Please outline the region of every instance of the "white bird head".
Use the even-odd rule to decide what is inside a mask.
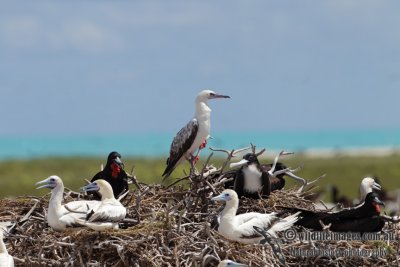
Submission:
[[[362,181],[360,187],[360,192],[361,200],[364,200],[366,195],[374,190],[376,190],[380,191],[381,189],[381,185],[376,182],[375,181],[373,178],[369,177],[365,177]]]
[[[229,96],[225,95],[219,94],[211,90],[203,90],[198,94],[196,98],[196,102],[206,102],[210,99],[225,98],[230,98]]]
[[[34,185],[39,185],[43,184],[43,185],[36,188],[36,189],[47,188],[51,189],[52,190],[58,187],[59,187],[63,186],[63,182],[62,182],[61,178],[55,175],[53,175],[43,180],[38,182]]]
[[[99,179],[81,188],[81,191],[86,191],[84,192],[93,191],[97,191],[101,194],[102,198],[102,199],[107,198],[114,198],[113,191],[113,190],[110,184],[106,181],[102,179]]]
[[[232,267],[230,266],[235,267],[246,266],[246,265],[235,262],[231,260],[226,260],[228,259],[221,261],[218,265],[218,267]]]
[[[221,194],[217,196],[212,198],[211,200],[216,201],[222,201],[229,202],[233,200],[237,200],[238,198],[237,193],[233,190],[229,189],[225,189]]]

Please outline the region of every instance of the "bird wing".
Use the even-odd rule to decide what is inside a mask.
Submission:
[[[257,226],[264,229],[268,227],[272,222],[272,221],[276,219],[276,213],[262,214],[254,212],[249,213],[242,214],[235,216],[234,220],[235,230],[236,234],[237,234],[242,237],[250,237],[259,236],[255,230],[254,230],[253,226]]]
[[[167,177],[171,174],[175,167],[187,150],[189,150],[193,143],[197,134],[199,126],[197,119],[194,118],[181,129],[174,138],[170,148],[170,155],[167,161],[167,166],[162,176]]]
[[[271,191],[271,187],[269,178],[269,174],[268,173],[263,171],[262,174],[262,178],[261,176],[262,182],[262,196],[264,197],[269,196]]]
[[[86,213],[93,209],[97,209],[100,206],[101,202],[99,201],[85,201],[81,200],[83,201],[72,201],[62,206],[62,214],[63,214],[59,219],[59,221],[67,226],[73,226],[77,224],[76,221],[78,219],[85,219],[86,217]]]
[[[84,214],[72,213],[68,213],[66,214],[65,214],[59,218],[59,221],[64,224],[68,227],[74,226],[77,225],[76,219],[83,219],[87,216]]]
[[[83,200],[79,200],[81,201],[72,201],[68,203],[67,203],[63,206],[67,206],[68,208],[69,209],[73,211],[84,212],[89,212],[90,210],[97,209],[98,205],[99,207],[101,203],[100,201],[92,200],[87,201]]]
[[[236,173],[234,184],[234,192],[235,190],[239,198],[244,195],[244,175],[241,167]]]
[[[113,202],[111,203],[103,203],[97,208],[99,209],[94,210],[88,214],[87,219],[87,221],[92,222],[118,222],[124,219],[126,215],[126,208],[121,204],[118,202]]]

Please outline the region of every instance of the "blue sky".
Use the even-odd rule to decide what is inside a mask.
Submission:
[[[193,103],[195,95],[205,87],[231,96],[231,100],[216,100],[210,103],[213,110],[212,131],[261,131],[365,128],[398,128],[400,109],[400,24],[400,1],[344,1],[57,1],[2,1],[0,12],[0,104],[1,120],[0,135],[41,135],[155,132],[175,132],[189,120],[194,112]]]

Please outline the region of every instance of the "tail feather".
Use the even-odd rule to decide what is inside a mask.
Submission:
[[[169,177],[175,168],[175,165],[171,164],[168,164],[165,170],[162,175],[164,178],[165,179]]]
[[[103,231],[109,229],[118,229],[118,223],[108,222],[89,222],[82,219],[76,219],[75,222],[81,225],[91,228],[92,230],[99,231]]]
[[[277,237],[277,234],[275,233],[286,230],[293,226],[294,223],[299,219],[298,216],[301,212],[297,212],[297,213],[290,215],[282,219],[281,219],[276,223],[271,226],[271,228],[266,231],[274,237]]]

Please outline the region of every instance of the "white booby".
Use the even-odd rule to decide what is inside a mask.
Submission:
[[[10,255],[9,255],[3,240],[3,230],[4,229],[0,228],[0,267],[13,267],[14,265],[14,260],[12,256]]]
[[[111,185],[105,180],[99,179],[87,185],[82,188],[83,191],[96,191],[100,193],[102,197],[100,203],[97,207],[93,209],[87,214],[86,219],[77,219],[76,222],[80,224],[84,225],[96,231],[101,231],[109,229],[118,229],[119,227],[118,223],[124,219],[126,215],[126,208],[116,199],[115,199]]]
[[[62,204],[64,190],[64,186],[62,181],[60,177],[53,175],[42,181],[36,183],[36,185],[45,184],[36,188],[38,189],[43,188],[47,188],[51,189],[51,197],[49,201],[49,205],[47,215],[47,222],[51,228],[57,231],[63,231],[66,227],[70,227],[76,225],[75,220],[78,218],[85,217],[84,213],[89,211],[99,205],[100,201],[87,201],[83,200],[79,201],[73,201],[63,205]],[[70,212],[75,211],[77,212]]]
[[[263,229],[273,237],[277,237],[277,232],[283,231],[289,229],[298,219],[297,215],[300,213],[293,214],[282,219],[277,217],[277,213],[264,214],[253,212],[237,215],[236,214],[238,208],[239,200],[235,191],[230,189],[225,189],[221,194],[213,198],[214,201],[225,201],[226,205],[220,215],[220,223],[218,228],[218,232],[228,239],[248,244],[258,244],[263,238],[253,227],[254,225]]]
[[[242,267],[246,266],[246,265],[239,263],[235,262],[231,260],[225,259],[227,260],[224,260],[220,261],[220,262],[217,267]]]
[[[195,102],[195,114],[193,119],[184,127],[180,130],[174,138],[170,148],[170,154],[167,160],[167,166],[162,176],[165,178],[169,176],[175,168],[178,165],[185,159],[189,161],[193,167],[198,158],[194,154],[196,150],[199,150],[205,147],[206,141],[210,134],[210,120],[211,110],[208,104],[208,100],[220,98],[230,98],[229,96],[218,94],[210,90],[202,90],[197,96]]]

